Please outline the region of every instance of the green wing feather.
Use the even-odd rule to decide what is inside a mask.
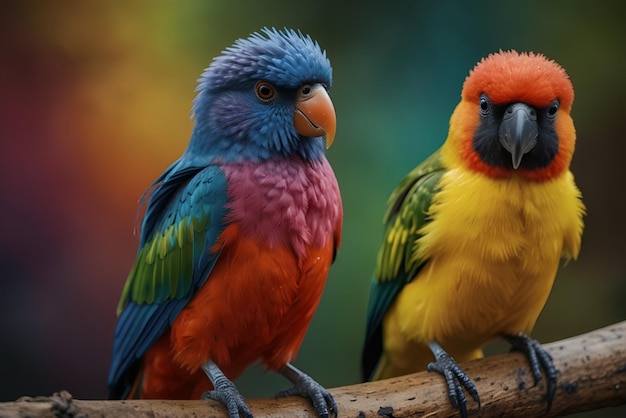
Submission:
[[[201,252],[206,240],[207,221],[210,217],[208,213],[198,212],[198,217],[187,215],[175,223],[166,227],[163,231],[159,232],[139,250],[138,256],[123,290],[117,309],[118,316],[129,301],[141,304],[160,302],[170,299],[180,299],[188,294],[194,275],[194,267],[197,262],[196,258]]]
[[[364,380],[368,380],[374,371],[382,352],[382,321],[387,311],[395,298],[405,285],[413,279],[426,261],[415,257],[415,248],[418,244],[421,229],[428,221],[429,208],[437,191],[439,182],[445,171],[440,158],[440,152],[437,151],[406,175],[390,196],[384,220],[385,228],[383,242],[379,250],[375,269],[370,288],[370,296],[367,315],[366,337],[362,357],[362,373]]]
[[[427,221],[427,213],[437,186],[443,173],[439,153],[436,152],[409,173],[405,177],[395,189],[388,200],[388,207],[384,218],[385,230],[383,243],[379,251],[374,275],[374,279],[380,283],[397,279],[401,270],[408,275],[410,280],[423,263],[423,261],[412,257],[415,243],[420,236],[419,230]]]

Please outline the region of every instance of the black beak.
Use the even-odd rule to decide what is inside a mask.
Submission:
[[[499,130],[499,140],[501,144],[507,151],[511,153],[513,169],[517,169],[521,162],[523,155],[531,151],[536,145],[538,138],[538,132],[537,115],[535,109],[523,103],[516,103],[509,106],[505,112]]]

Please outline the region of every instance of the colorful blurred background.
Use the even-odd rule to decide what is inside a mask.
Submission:
[[[129,1],[4,1],[0,15],[0,239],[0,402],[26,395],[47,395],[64,388],[79,398],[104,398],[117,299],[135,255],[138,238],[134,233],[138,201],[144,190],[185,148],[192,125],[189,113],[197,77],[216,55],[236,39],[266,26],[299,28],[319,41],[334,65],[334,86],[331,92],[338,118],[338,134],[328,154],[342,188],[345,214],[343,246],[296,364],[329,387],[357,383],[369,279],[382,232],[381,221],[387,197],[402,176],[439,146],[446,137],[448,119],[460,96],[460,88],[470,68],[483,56],[503,48],[542,52],[566,67],[577,91],[573,114],[579,136],[573,169],[589,210],[581,257],[561,270],[549,302],[536,327],[535,336],[546,343],[626,319],[626,239],[624,100],[626,91],[625,2],[528,1],[524,2],[342,2],[326,0],[293,2],[135,0]],[[256,367],[238,381],[244,396],[270,396],[287,382]],[[624,416],[626,408],[595,411],[584,416]]]

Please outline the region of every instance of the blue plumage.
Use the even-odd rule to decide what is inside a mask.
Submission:
[[[127,396],[138,367],[138,361],[165,331],[207,278],[219,255],[205,250],[213,246],[225,225],[227,195],[226,180],[219,166],[211,165],[199,171],[188,170],[176,172],[174,164],[164,175],[152,194],[143,224],[139,254],[127,281],[119,306],[121,310],[115,333],[112,360],[108,380],[111,398],[123,398]],[[185,245],[193,250],[182,250]],[[177,271],[171,271],[174,265]]]
[[[246,39],[237,40],[234,45],[225,49],[222,54],[216,57],[200,78],[197,90],[200,94],[195,102],[194,113],[198,111],[201,106],[203,94],[243,87],[256,80],[263,79],[275,81],[282,87],[289,89],[296,89],[304,82],[327,81],[329,85],[332,78],[332,69],[324,51],[320,49],[319,45],[308,36],[296,31],[287,29],[280,31],[273,28],[264,28],[261,33],[254,33]]]
[[[183,158],[193,160],[218,156],[221,160],[226,162],[257,161],[283,157],[296,153],[307,159],[321,158],[324,154],[324,141],[323,137],[305,138],[297,133],[292,123],[297,89],[304,83],[321,83],[329,89],[332,83],[332,68],[326,55],[311,38],[293,30],[278,31],[274,29],[264,29],[263,34],[255,33],[246,39],[239,40],[214,60],[199,79],[198,94],[194,100],[193,113],[196,123],[190,142]],[[253,92],[257,80],[266,80],[275,86],[277,95],[270,106],[259,102]]]

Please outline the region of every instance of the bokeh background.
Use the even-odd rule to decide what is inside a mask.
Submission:
[[[311,35],[326,49],[334,67],[333,99],[338,117],[338,136],[328,154],[342,188],[345,214],[343,246],[296,364],[328,387],[357,383],[369,279],[382,232],[381,220],[388,195],[402,176],[444,142],[450,114],[459,99],[461,86],[468,72],[481,57],[502,48],[542,52],[565,66],[577,90],[573,113],[579,138],[572,168],[589,208],[581,257],[561,270],[553,292],[534,332],[542,342],[554,341],[626,319],[626,240],[624,95],[626,91],[626,3],[617,1],[429,2],[248,1],[36,1],[2,2],[0,20],[0,402],[26,395],[47,395],[64,388],[79,398],[104,398],[117,299],[134,258],[139,237],[134,234],[138,201],[146,186],[184,150],[192,127],[189,112],[197,78],[214,56],[237,39],[266,26],[298,28]],[[245,396],[270,396],[288,383],[255,367],[237,382]],[[624,416],[626,408],[595,411],[584,416]]]

